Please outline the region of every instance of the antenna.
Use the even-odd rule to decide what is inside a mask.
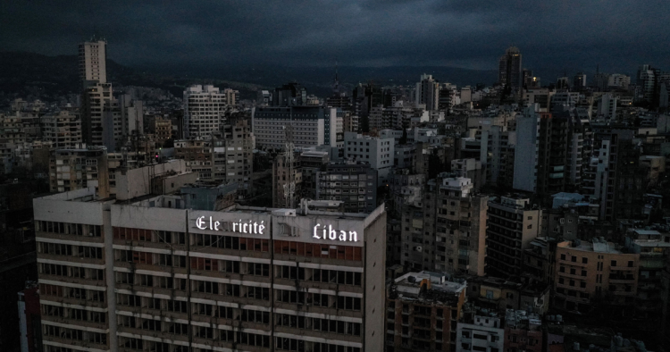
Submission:
[[[339,95],[340,91],[339,86],[339,81],[338,62],[336,58],[335,67],[335,79],[333,87],[333,91],[334,95]]]
[[[289,120],[289,124],[284,126],[285,138],[285,145],[284,164],[288,166],[288,178],[287,182],[283,185],[285,201],[286,206],[290,208],[294,207],[293,206],[295,189],[295,177],[293,168],[294,156],[294,152],[293,129],[292,120]]]

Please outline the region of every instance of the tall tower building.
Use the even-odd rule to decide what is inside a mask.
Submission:
[[[423,74],[421,77],[421,81],[416,84],[416,104],[425,104],[425,109],[429,111],[436,110],[438,109],[439,97],[439,83],[430,75]]]
[[[106,42],[102,40],[84,42],[79,44],[79,59],[80,77],[82,81],[81,111],[82,123],[82,140],[88,144],[103,145],[110,151],[115,151],[116,141],[114,128],[115,120],[119,119],[119,113],[118,104],[113,97],[112,84],[107,82],[106,67]]]
[[[518,94],[523,87],[522,55],[517,47],[511,47],[506,50],[506,54],[502,56],[499,61],[499,83],[504,86],[510,88],[512,93]]]
[[[79,44],[79,62],[80,76],[85,88],[90,83],[106,83],[106,41],[93,39],[90,41],[84,42]]]
[[[209,85],[193,85],[185,90],[183,102],[184,106],[184,139],[208,139],[213,132],[218,132],[220,127],[225,121],[225,113],[228,106],[228,99],[236,96],[233,94],[227,94],[227,92],[220,92],[219,88]]]

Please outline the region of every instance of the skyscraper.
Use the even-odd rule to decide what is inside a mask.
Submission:
[[[95,38],[90,41],[84,42],[79,44],[79,62],[80,76],[85,89],[87,84],[106,83],[106,41],[100,39],[96,40]]]
[[[219,88],[209,85],[194,85],[184,90],[184,139],[207,139],[211,136],[213,132],[218,132],[220,127],[225,123],[225,112],[230,105],[228,99],[233,99],[236,95],[225,92],[220,92]]]
[[[416,84],[416,104],[425,104],[425,109],[429,111],[437,110],[438,106],[439,98],[439,84],[431,75],[423,74],[421,77],[421,81]]]
[[[506,54],[502,56],[499,61],[499,83],[505,87],[509,87],[512,93],[517,94],[519,93],[523,86],[522,55],[517,47],[511,47],[506,50]]]
[[[93,39],[79,44],[79,59],[80,77],[82,81],[81,111],[82,121],[82,140],[89,144],[106,146],[109,151],[115,151],[117,136],[114,130],[115,121],[120,118],[118,104],[113,97],[112,84],[107,82],[106,71],[106,41]]]

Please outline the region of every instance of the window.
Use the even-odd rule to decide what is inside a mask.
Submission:
[[[588,258],[587,257],[583,257],[582,259],[582,263],[585,264],[589,263],[588,262]]]

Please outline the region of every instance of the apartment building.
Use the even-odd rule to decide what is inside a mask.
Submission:
[[[226,112],[232,110],[234,105],[229,102],[230,95],[220,91],[220,89],[211,85],[193,85],[185,90],[183,96],[184,108],[183,127],[184,139],[208,139],[212,133],[219,131],[219,127],[225,123],[226,119]]]
[[[78,144],[82,143],[82,129],[80,116],[73,111],[69,110],[62,110],[56,114],[43,116],[40,120],[40,125],[42,132],[43,140],[51,142],[53,148],[58,149],[73,148]]]
[[[554,285],[555,289],[554,302],[556,306],[569,310],[590,310],[592,299],[600,299],[606,304],[619,305],[634,302],[637,292],[640,253],[624,253],[617,249],[613,243],[604,241],[594,238],[592,243],[578,240],[558,243],[556,249],[555,280]]]
[[[394,165],[394,147],[395,143],[393,138],[378,138],[362,135],[352,132],[346,132],[344,135],[344,158],[350,160],[367,162],[371,167],[377,171],[378,175],[378,181],[380,184],[388,182],[389,173]]]
[[[162,195],[152,196],[144,182],[132,185],[133,175],[128,175],[129,188],[113,199],[98,198],[93,187],[35,199],[34,203],[42,313],[42,329],[45,351],[53,352],[65,349],[76,351],[225,351],[236,350],[259,351],[381,351],[384,343],[385,287],[384,271],[386,215],[382,206],[367,216],[313,211],[307,207],[297,210],[233,206],[219,212],[187,209],[185,199],[175,191],[191,177],[187,173],[170,176]]]
[[[330,161],[330,155],[328,151],[310,150],[306,150],[299,155],[301,168],[302,182],[301,198],[318,199],[316,193],[317,191],[318,177],[317,173],[326,167],[326,166]]]
[[[461,315],[461,309],[466,300],[466,282],[447,281],[446,276],[433,272],[423,271],[407,273],[395,279],[391,284],[387,292],[386,305],[386,351],[390,352],[413,351],[455,351],[455,335],[457,323]]]
[[[100,197],[104,198],[110,195],[109,181],[110,177],[108,167],[107,152],[104,147],[93,147],[81,144],[69,149],[55,149],[51,151],[49,166],[50,192],[64,192],[95,187]]]
[[[488,309],[475,307],[466,304],[463,310],[461,317],[457,325],[456,343],[455,350],[457,352],[477,351],[484,352],[490,352],[503,351],[505,342],[505,331],[503,327],[504,320],[501,319],[495,311],[489,311]]]
[[[80,78],[83,83],[85,88],[88,83],[93,82],[106,83],[106,41],[93,39],[90,41],[80,43],[78,47]]]
[[[535,206],[531,205],[529,199],[519,196],[503,196],[488,202],[487,241],[487,256],[486,273],[498,277],[516,276],[522,274],[523,251],[528,248],[532,240],[540,234],[542,211]]]
[[[292,126],[292,135],[294,146],[298,148],[325,145],[338,147],[338,135],[342,135],[344,127],[340,110],[334,108],[315,106],[274,106],[256,108],[252,113],[252,126],[256,141],[256,146],[261,148],[284,149],[286,141],[286,126]]]
[[[253,136],[246,121],[241,120],[234,124],[228,124],[222,125],[220,131],[212,132],[207,140],[175,140],[175,157],[186,161],[188,169],[200,174],[200,181],[208,183],[228,183],[235,182],[239,184],[238,192],[243,196],[252,191],[252,182],[251,177],[253,165]]]
[[[377,206],[377,171],[371,168],[369,164],[361,162],[342,161],[344,162],[331,162],[325,165],[325,170],[316,172],[316,199],[321,200],[338,200],[343,202],[345,212],[360,213],[371,213]],[[303,170],[303,187],[305,187],[305,176]]]
[[[436,179],[428,181],[420,207],[409,205],[402,212],[402,264],[414,269],[429,270],[452,273],[460,272],[475,275],[485,275],[486,243],[486,214],[488,197],[474,194],[471,180],[466,178],[439,177]]]

